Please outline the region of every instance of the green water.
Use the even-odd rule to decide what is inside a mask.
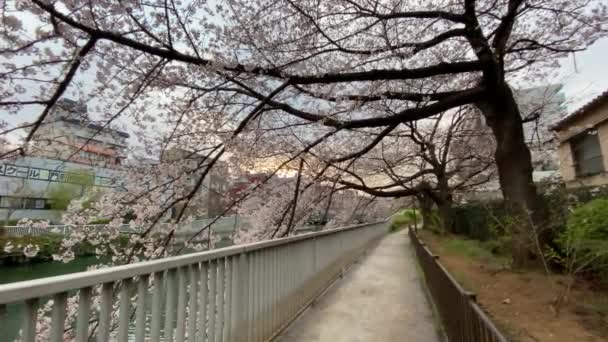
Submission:
[[[93,256],[88,257],[80,257],[71,262],[67,263],[57,262],[53,261],[9,266],[5,265],[0,266],[0,284],[4,284],[41,278],[67,274],[84,271],[90,266],[101,263],[103,261]],[[11,304],[7,305],[7,321],[5,325],[8,329],[2,332],[1,341],[13,341],[17,336],[20,329],[21,319],[21,313],[23,309],[23,305],[19,303],[17,304]],[[46,301],[43,299],[42,304]]]
[[[4,265],[0,266],[0,284],[4,284],[41,278],[67,274],[78,272],[85,271],[88,266],[94,265],[102,262],[94,256],[89,256],[87,257],[81,257],[76,259],[71,262],[67,263],[58,262],[54,261],[33,263],[17,265]]]

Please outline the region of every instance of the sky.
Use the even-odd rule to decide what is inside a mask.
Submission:
[[[586,103],[601,93],[608,90],[608,37],[594,43],[590,48],[585,51],[576,53],[574,57],[570,56],[562,62],[561,75],[556,81],[564,84],[563,92],[565,93],[568,104],[568,111],[572,112]]]

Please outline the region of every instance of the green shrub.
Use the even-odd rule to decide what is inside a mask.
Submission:
[[[430,221],[428,222],[423,222],[424,226],[424,229],[426,229],[435,233],[439,234],[443,234],[444,232],[442,227],[440,218],[439,213],[437,209],[433,209],[430,213]]]
[[[453,207],[451,212],[452,226],[452,233],[466,236],[473,239],[484,241],[497,238],[503,235],[508,235],[508,231],[505,227],[505,223],[509,222],[509,216],[501,202],[491,202],[489,203],[471,203],[461,206]]]
[[[458,238],[449,238],[445,243],[445,248],[450,251],[457,254],[471,258],[477,259],[484,258],[491,258],[492,254],[486,249],[481,247],[477,241]]]
[[[599,187],[595,186],[593,187],[577,187],[573,188],[565,189],[566,194],[574,199],[580,203],[587,203],[596,199],[608,198],[608,186],[601,186]]]
[[[64,237],[63,235],[57,234],[48,234],[41,236],[6,237],[0,237],[0,256],[5,253],[4,250],[5,245],[9,243],[14,247],[14,251],[19,251],[18,245],[23,247],[29,244],[36,245],[40,249],[36,256],[29,260],[38,261],[51,260],[53,254],[59,253],[61,248],[61,243]],[[75,256],[88,256],[95,255],[95,246],[94,246],[87,242],[76,244],[73,249]],[[128,236],[120,236],[117,243],[119,247],[123,247],[127,245],[128,240]]]
[[[19,220],[15,219],[10,219],[12,220],[1,220],[0,223],[0,227],[9,226],[13,226],[17,225],[17,224]]]
[[[421,217],[419,212],[414,209],[406,209],[402,210],[391,218],[391,222],[389,228],[392,232],[396,231],[402,228],[407,225],[412,224],[417,220],[420,220]]]
[[[34,236],[12,237],[4,237],[0,238],[0,255],[4,253],[4,246],[10,242],[16,250],[20,246],[25,246],[29,244],[37,245],[40,249],[35,259],[44,260],[52,259],[52,254],[56,254],[60,246],[63,236],[54,234],[51,234],[43,236]]]
[[[89,224],[93,225],[94,224],[107,224],[112,220],[110,219],[105,219],[101,218],[103,219],[97,219],[89,222]]]
[[[509,254],[504,254],[496,253],[488,249],[488,242],[481,242],[477,240],[469,239],[464,239],[457,236],[451,236],[443,241],[444,248],[452,253],[461,255],[472,260],[480,261],[490,270],[501,270],[509,266],[511,260]]]
[[[511,251],[512,243],[511,235],[505,235],[501,236],[498,236],[492,239],[487,240],[482,242],[482,246],[487,250],[496,255],[509,255]]]
[[[608,267],[608,199],[601,198],[593,200],[574,209],[569,217],[567,221],[566,229],[558,234],[556,240],[557,244],[565,255],[564,263],[568,273],[574,274],[586,271],[591,271],[604,273]]]

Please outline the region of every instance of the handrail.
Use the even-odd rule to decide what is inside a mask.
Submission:
[[[150,261],[9,284],[0,285],[0,331],[7,326],[11,305],[25,306],[19,313],[22,326],[21,341],[32,342],[36,340],[65,341],[88,341],[91,336],[102,342],[113,340],[121,342],[134,341],[174,341],[184,341],[187,334],[189,341],[217,340],[226,341],[266,341],[283,329],[295,317],[371,244],[387,232],[385,221],[380,221],[303,234],[295,236]],[[53,300],[52,304],[42,305],[49,298]],[[77,294],[79,299],[67,298]],[[97,311],[91,306],[96,303]]]
[[[383,223],[384,221],[354,225],[282,238],[246,244],[231,246],[209,251],[200,252],[129,264],[88,271],[77,272],[72,274],[49,277],[0,285],[0,305],[33,297],[43,297],[61,291],[67,291],[79,288],[86,287],[105,282],[112,282],[135,276],[163,271],[170,268],[177,268],[197,262],[203,262],[224,257],[232,256],[271,247],[320,237],[362,227]]]
[[[474,293],[465,290],[454,278],[439,261],[439,257],[431,252],[427,245],[420,240],[413,229],[409,229],[408,234],[413,245],[420,265],[425,277],[427,286],[442,321],[449,342],[508,342],[509,340],[499,331],[494,323],[476,301]]]
[[[75,227],[84,228],[91,228],[100,230],[108,226],[105,224],[89,224],[77,226],[62,224],[58,225],[49,225],[43,228],[39,227],[21,226],[5,226],[4,229],[6,233],[11,236],[18,236],[33,235],[35,236],[47,234],[51,234],[68,235]],[[215,219],[205,219],[195,220],[190,223],[182,225],[182,228],[186,230],[190,227],[197,225],[205,226],[215,220],[215,221],[211,226],[212,229],[224,234],[229,230],[217,228],[224,224],[231,224],[237,220],[236,216],[228,216],[226,217],[222,217],[216,220]],[[121,224],[119,227],[119,231],[123,233],[141,233],[140,229],[133,228],[128,224]]]

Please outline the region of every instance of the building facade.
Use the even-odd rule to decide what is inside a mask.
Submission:
[[[86,105],[67,99],[61,99],[57,104],[55,108],[44,121],[33,137],[32,154],[42,157],[88,165],[93,165],[108,168],[118,168],[126,157],[126,141],[130,136],[126,133],[121,131],[93,121],[89,118]]]
[[[7,221],[25,218],[50,220],[55,223],[60,220],[61,212],[56,205],[58,193],[63,192],[65,196],[74,198],[82,196],[88,187],[117,187],[121,185],[121,165],[126,157],[126,141],[129,135],[106,125],[94,122],[89,118],[86,105],[67,99],[58,100],[54,109],[36,131],[30,144],[27,156],[0,161],[0,220]]]
[[[228,166],[225,162],[218,160],[203,180],[198,191],[200,201],[196,204],[189,203],[187,212],[185,211],[186,216],[190,215],[206,217],[212,218],[223,214],[230,202],[227,196],[229,185],[229,170]],[[177,163],[181,164],[185,171],[191,172],[197,169],[202,169],[205,165],[205,156],[177,147],[174,147],[164,150],[160,158],[160,163]],[[193,172],[190,181],[191,187],[195,186],[200,176],[200,172]],[[176,218],[177,214],[181,211],[182,205],[178,204],[173,207],[171,213],[171,218]]]
[[[54,210],[53,202],[57,193],[63,191],[69,191],[72,196],[77,197],[82,196],[88,187],[108,188],[121,186],[121,171],[113,168],[92,167],[81,163],[66,162],[61,160],[36,157],[23,157],[11,160],[4,160],[0,162],[0,220],[6,221],[11,220],[18,220],[24,218],[50,220],[54,223],[59,222],[62,210]]]
[[[559,142],[559,154],[562,177],[568,187],[600,186],[608,184],[608,175],[606,171],[608,164],[608,90],[573,113],[557,123],[553,128],[557,135]]]

